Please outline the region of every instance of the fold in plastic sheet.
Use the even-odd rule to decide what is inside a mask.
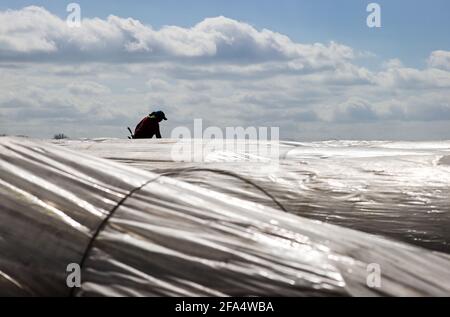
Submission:
[[[390,295],[395,296],[418,295],[450,295],[450,256],[361,232],[305,219],[277,209],[157,173],[146,171],[42,142],[0,137],[0,295],[47,296],[194,296],[203,295],[248,296],[270,295],[289,296],[330,295]],[[66,266],[71,263],[82,264],[82,287],[73,292],[66,285]],[[368,287],[368,266],[375,263],[381,268],[381,288]]]

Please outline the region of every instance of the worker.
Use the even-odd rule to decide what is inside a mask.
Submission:
[[[167,119],[163,111],[158,111],[152,113],[143,119],[141,121],[136,127],[135,132],[133,138],[136,139],[150,139],[156,136],[156,138],[161,139],[161,136],[159,124],[162,121]]]

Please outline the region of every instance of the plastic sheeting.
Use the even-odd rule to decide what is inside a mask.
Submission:
[[[166,175],[198,186],[302,216],[370,233],[391,237],[405,242],[450,254],[450,142],[391,142],[335,141],[308,143],[282,142],[279,147],[279,157],[274,158],[271,151],[231,151],[223,151],[231,146],[221,146],[217,142],[205,140],[203,145],[205,162],[173,162],[172,148],[181,141],[168,140],[158,141],[132,141],[100,139],[96,140],[77,140],[58,142],[58,144],[80,151],[113,160],[142,169]],[[270,147],[271,142],[258,142],[259,147]],[[254,160],[255,155],[266,154],[260,162]],[[271,168],[271,162],[277,165],[277,169]]]
[[[299,144],[282,146],[282,159],[278,170],[267,169],[267,164],[248,161],[238,153],[213,152],[206,163],[172,162],[169,151],[175,141],[129,141],[109,140],[60,142],[64,147],[26,139],[0,138],[0,295],[49,296],[294,296],[450,295],[450,257],[445,254],[384,237],[308,219],[297,216],[309,200],[296,201],[300,190],[318,199],[309,201],[310,209],[305,208],[305,213],[328,208],[345,218],[345,204],[330,205],[334,201],[349,201],[333,191],[315,191],[313,168],[323,168],[324,175],[337,175],[346,171],[330,168],[338,166],[339,156],[330,144],[317,145],[318,150],[304,152]],[[74,290],[66,286],[66,266],[76,262],[82,266],[82,287]],[[433,190],[443,190],[433,203],[443,212],[431,215],[447,221],[446,205],[437,203],[448,186],[445,178],[433,179]],[[418,161],[424,166],[442,149],[424,150],[417,149],[412,160],[402,157],[401,162]],[[381,288],[370,288],[367,283],[369,264],[378,264],[381,270]],[[350,158],[367,157],[367,150],[353,151],[339,161],[346,169],[357,168]],[[424,188],[428,175],[415,175],[405,167],[402,171],[404,186],[421,179]],[[448,166],[444,164],[445,155],[439,154],[439,159],[433,162],[433,171],[442,177],[448,177]],[[394,208],[391,220],[397,223],[406,214],[399,214]],[[402,156],[403,149],[382,150]],[[354,177],[351,188],[359,188],[358,177]],[[385,221],[386,214],[372,215],[375,223],[379,217]],[[444,245],[445,236],[440,234],[437,245]],[[432,220],[429,225],[439,234],[439,228]],[[330,181],[329,186],[347,187],[334,183]],[[376,184],[379,180],[375,175],[371,180]],[[356,209],[354,218],[363,213]],[[324,159],[324,152],[329,151],[328,159]]]

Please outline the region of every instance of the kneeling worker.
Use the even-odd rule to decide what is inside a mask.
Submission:
[[[136,139],[150,139],[155,136],[160,140],[161,136],[159,124],[162,121],[167,119],[163,111],[158,111],[152,113],[148,116],[143,119],[137,126],[133,138]]]

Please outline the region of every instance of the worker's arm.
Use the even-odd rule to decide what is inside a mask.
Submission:
[[[157,139],[161,139],[162,137],[160,132],[160,128],[158,123],[157,127],[156,136]]]

